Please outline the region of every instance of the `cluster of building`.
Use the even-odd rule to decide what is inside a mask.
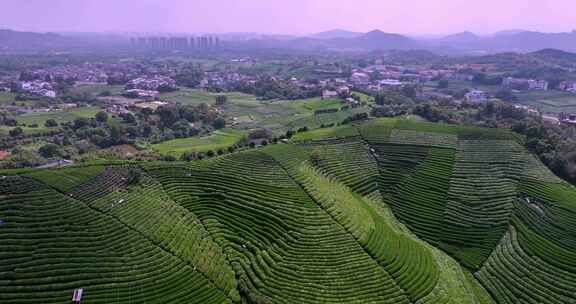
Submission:
[[[529,79],[519,78],[508,77],[504,78],[502,83],[503,87],[521,91],[523,90],[542,91],[548,91],[549,87],[549,83],[545,80]]]
[[[560,83],[558,88],[563,91],[572,92],[572,93],[576,93],[576,81],[565,81]]]
[[[201,80],[200,85],[201,88],[206,88],[217,87],[226,90],[230,89],[234,85],[240,83],[249,84],[253,84],[257,81],[257,77],[250,75],[245,75],[240,73],[234,72],[209,71],[204,74],[204,78]]]
[[[133,79],[129,81],[126,85],[126,89],[137,89],[150,90],[154,90],[158,91],[162,87],[172,88],[176,88],[176,81],[170,77],[158,75],[153,76],[146,76]]]
[[[4,82],[0,81],[0,92],[10,92],[11,90],[11,84],[7,82]]]
[[[136,78],[131,80],[126,84],[125,89],[125,94],[132,95],[136,95],[133,97],[156,97],[160,91],[169,91],[177,89],[176,81],[170,77],[164,76],[156,75],[154,76],[148,76]]]
[[[424,65],[416,66],[386,65],[382,64],[382,60],[376,60],[375,64],[362,69],[356,69],[354,74],[359,73],[362,75],[356,75],[356,79],[364,82],[369,81],[369,75],[373,73],[378,73],[383,79],[390,80],[401,80],[407,82],[425,82],[437,79],[442,79],[464,81],[472,81],[475,73],[493,70],[494,66],[490,64],[458,64],[442,66],[434,66]]]
[[[322,91],[322,98],[335,98],[341,96],[347,96],[349,95],[351,91],[349,87],[345,85],[342,85],[333,90],[326,89]]]
[[[105,103],[104,111],[108,113],[115,114],[124,114],[131,113],[134,108],[142,109],[146,108],[148,109],[155,110],[159,107],[170,103],[162,101],[154,100],[146,100],[130,98],[114,97],[103,97],[99,99]]]
[[[459,64],[443,66],[442,67],[425,65],[408,67],[399,65],[386,65],[382,64],[382,60],[376,60],[374,65],[371,65],[365,68],[360,68],[354,69],[349,79],[351,84],[373,91],[378,91],[402,88],[406,84],[422,83],[439,79],[453,80],[458,81],[471,81],[474,77],[474,73],[491,70],[494,68],[491,64]],[[378,75],[377,81],[370,75]]]
[[[439,67],[425,66],[427,65],[406,67],[397,65],[385,65],[380,61],[377,60],[374,65],[363,68],[354,69],[348,81],[349,85],[374,92],[378,92],[392,90],[399,90],[407,85],[422,83],[435,80],[442,79],[458,81],[472,81],[474,78],[474,73],[489,71],[495,68],[489,64],[458,64]],[[485,102],[490,99],[490,95],[486,92],[476,89],[470,89],[464,96],[464,100],[468,102],[475,103]],[[422,93],[428,94],[437,98],[450,98],[449,95],[443,94],[439,91]],[[537,81],[534,83],[530,82],[533,88],[542,85],[547,89],[547,85]],[[370,76],[375,74],[379,77],[377,78]]]
[[[159,50],[201,50],[203,51],[219,49],[221,43],[219,37],[213,36],[205,36],[201,37],[143,37],[131,38],[132,47],[140,49]]]
[[[20,88],[21,90],[33,95],[42,96],[52,98],[56,98],[56,92],[51,83],[46,81],[38,80],[33,81],[28,81],[20,82]]]
[[[90,63],[86,63],[81,65],[70,65],[56,66],[48,68],[35,70],[29,73],[35,78],[47,80],[64,79],[72,79],[78,84],[105,84],[108,80],[108,76],[105,70],[99,65]]]
[[[481,90],[480,90],[475,89],[471,90],[465,94],[464,98],[467,102],[476,103],[484,102],[488,100],[489,99],[489,95],[485,92]]]
[[[558,120],[563,123],[576,125],[576,114],[560,113],[558,116]]]

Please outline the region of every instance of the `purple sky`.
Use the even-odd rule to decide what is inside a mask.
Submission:
[[[375,29],[391,32],[413,34],[442,34],[467,30],[482,33],[487,33],[507,29],[522,29],[552,32],[572,31],[575,27],[576,0],[0,0],[0,28],[39,31],[117,31],[140,32],[247,32],[303,34],[339,28],[363,32]]]

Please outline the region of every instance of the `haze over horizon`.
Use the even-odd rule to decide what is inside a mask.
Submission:
[[[474,2],[463,0],[391,0],[386,2],[374,0],[356,0],[352,6],[348,0],[301,0],[281,1],[259,0],[194,0],[194,4],[186,0],[34,0],[3,0],[0,16],[0,28],[42,32],[52,31],[61,32],[166,32],[209,33],[248,32],[290,34],[304,34],[336,29],[364,32],[379,29],[387,32],[409,34],[447,34],[466,31],[484,34],[511,29],[518,29],[548,32],[567,32],[574,30],[573,15],[576,4],[570,0],[509,0],[505,1],[489,0]]]

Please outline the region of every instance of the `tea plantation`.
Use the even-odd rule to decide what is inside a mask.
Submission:
[[[141,162],[86,165],[56,169],[0,172],[0,303],[69,303],[76,289],[83,289],[81,303],[392,303],[413,304],[442,303],[576,303],[576,188],[557,178],[522,147],[522,138],[507,131],[384,119],[297,134],[289,143],[265,146],[194,162]]]

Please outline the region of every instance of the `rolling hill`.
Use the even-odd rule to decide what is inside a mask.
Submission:
[[[70,39],[54,33],[45,33],[25,32],[1,29],[0,30],[0,49],[22,49],[45,48],[49,48],[66,45],[70,45],[73,41]]]
[[[355,38],[363,35],[363,33],[348,31],[340,29],[334,29],[336,30],[331,30],[317,33],[309,35],[309,37],[319,39],[326,39],[345,38]]]
[[[17,31],[5,29],[0,29],[0,50],[23,51],[65,50],[66,51],[82,49],[98,48],[123,47],[128,46],[128,39],[119,35],[100,33],[44,33]]]
[[[82,303],[504,303],[572,303],[576,297],[576,189],[557,178],[521,146],[522,137],[504,131],[380,118],[359,124],[299,133],[287,144],[278,144],[193,162],[142,162],[88,165],[48,170],[3,171],[0,175],[0,303],[68,303],[75,289],[84,288]]]
[[[334,41],[334,45],[340,45],[350,47],[355,47],[370,50],[385,50],[398,49],[402,50],[411,49],[416,49],[420,46],[417,42],[403,35],[388,33],[379,30],[375,30],[358,37],[348,39],[344,41]]]
[[[504,52],[520,52],[524,53],[537,51],[546,48],[552,48],[572,52],[576,51],[576,31],[571,32],[551,33],[517,30],[510,30],[498,32],[492,35],[484,36],[478,36],[468,32],[460,33],[447,36],[432,42],[431,45],[441,45],[457,49],[482,51],[491,53]]]
[[[460,32],[462,33],[458,33],[447,36],[440,39],[441,42],[449,44],[453,44],[470,43],[476,42],[481,39],[481,36],[479,36],[471,32]]]

